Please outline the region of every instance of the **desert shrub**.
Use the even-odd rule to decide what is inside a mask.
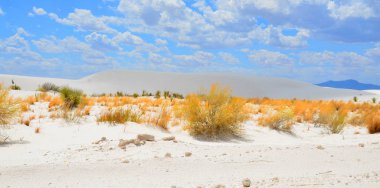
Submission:
[[[126,96],[125,95],[123,92],[117,91],[115,95],[115,96],[120,97]]]
[[[15,84],[13,85],[11,85],[10,88],[12,90],[21,90],[21,87]]]
[[[173,96],[175,98],[179,99],[183,99],[184,98],[182,94],[177,93],[173,93],[172,97]]]
[[[3,89],[1,85],[0,86],[0,126],[10,124],[17,116],[20,111],[20,103],[19,101],[12,98],[9,94],[8,90]]]
[[[78,106],[81,102],[83,94],[83,93],[81,90],[73,89],[69,87],[62,87],[60,90],[61,97],[64,103],[64,107],[68,109],[72,109],[78,107]]]
[[[371,99],[373,100],[371,101],[375,104],[377,99],[374,97]]]
[[[258,123],[263,126],[268,127],[274,130],[284,132],[291,133],[291,127],[295,122],[294,118],[294,114],[293,109],[289,108],[283,108],[285,109],[278,110],[268,115],[263,115],[263,117],[259,118]]]
[[[138,93],[134,93],[133,96],[135,98],[139,97],[139,94]]]
[[[156,91],[155,96],[156,100],[157,99],[161,98],[161,93],[158,89],[158,91]]]
[[[373,112],[367,115],[366,118],[365,123],[367,127],[369,133],[372,134],[380,132],[380,111],[376,111],[378,112]]]
[[[357,102],[358,100],[359,99],[355,96],[353,99],[354,102]]]
[[[164,94],[163,95],[165,99],[168,98],[172,97],[171,96],[169,91],[164,91]]]
[[[47,82],[43,84],[37,89],[40,91],[44,92],[53,91],[58,92],[60,88],[58,87],[60,86],[58,86],[53,83]]]
[[[161,105],[159,111],[152,117],[148,119],[148,123],[152,124],[166,130],[168,129],[168,125],[171,118],[171,112],[169,108],[169,104],[165,103]]]
[[[142,114],[131,109],[130,108],[126,109],[120,107],[103,113],[97,118],[97,122],[105,122],[113,125],[118,124],[123,124],[129,121],[132,122],[140,123],[142,119]]]
[[[318,118],[316,121],[317,124],[324,126],[333,134],[340,133],[343,129],[345,125],[345,121],[347,114],[338,107],[333,103],[330,103],[320,108],[320,110]]]
[[[248,115],[243,111],[245,102],[236,98],[231,98],[231,90],[227,88],[222,88],[214,84],[208,93],[197,95],[193,94],[186,97],[182,110],[183,110],[183,114],[188,123],[186,128],[192,136],[198,136],[216,138],[223,136],[239,136],[242,132],[241,124],[248,119]]]

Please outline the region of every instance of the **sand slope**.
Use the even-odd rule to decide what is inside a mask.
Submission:
[[[245,97],[259,97],[282,98],[317,99],[340,98],[352,98],[353,96],[372,95],[364,91],[342,89],[324,88],[303,82],[280,78],[266,77],[221,73],[170,73],[148,72],[122,71],[105,71],[77,80],[56,79],[5,75],[0,75],[0,81],[8,86],[12,79],[25,90],[35,90],[41,84],[49,81],[61,85],[68,85],[82,89],[89,94],[96,93],[107,93],[119,91],[127,92],[131,94],[135,92],[141,93],[142,89],[150,92],[154,92],[158,90],[167,90],[184,94],[198,91],[202,88],[208,88],[213,83],[230,86],[234,95]]]

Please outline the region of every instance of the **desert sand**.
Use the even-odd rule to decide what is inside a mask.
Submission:
[[[38,86],[46,82],[51,82],[57,85],[69,85],[75,88],[79,88],[89,94],[114,93],[118,91],[125,92],[131,94],[136,92],[140,93],[144,90],[151,92],[167,90],[173,92],[177,92],[185,95],[186,94],[199,91],[202,88],[208,88],[211,84],[216,83],[231,87],[234,96],[249,97],[257,97],[282,98],[291,99],[295,98],[302,99],[335,99],[339,98],[346,99],[351,99],[355,96],[359,97],[364,96],[373,96],[373,94],[363,91],[349,90],[345,89],[323,88],[309,83],[282,78],[267,77],[248,75],[239,75],[235,73],[178,73],[156,72],[149,72],[127,71],[121,70],[119,71],[108,71],[102,72],[77,80],[60,79],[33,77],[10,75],[0,75],[0,82],[6,85],[10,85],[12,80],[24,90],[36,90]]]
[[[287,134],[256,125],[255,117],[250,121],[244,123],[245,134],[240,138],[221,140],[199,140],[189,135],[178,126],[170,127],[168,131],[164,131],[156,127],[144,124],[128,123],[124,125],[110,125],[96,122],[95,114],[99,111],[99,107],[94,107],[89,116],[77,123],[68,123],[61,119],[53,120],[49,118],[41,118],[33,120],[29,126],[17,124],[12,125],[7,129],[1,129],[1,133],[8,137],[6,144],[0,144],[0,187],[215,187],[219,186],[232,187],[243,187],[242,181],[247,178],[252,182],[250,187],[379,187],[380,183],[380,134],[368,134],[366,128],[347,126],[341,134],[330,134],[323,128],[299,123],[293,126],[293,134]],[[128,144],[123,148],[119,147],[120,139],[134,139],[138,134],[148,134],[154,136],[154,141],[147,141],[142,145]],[[38,102],[31,106],[31,110],[38,115],[48,115],[48,104]],[[11,95],[20,96],[29,96],[33,92],[15,91]],[[35,128],[40,128],[40,133],[35,133]],[[167,141],[162,140],[169,137],[175,137]]]

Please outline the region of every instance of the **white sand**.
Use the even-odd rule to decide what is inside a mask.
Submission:
[[[173,186],[182,187],[195,187],[200,186],[211,187],[220,183],[228,187],[242,187],[241,181],[245,178],[249,178],[252,182],[252,187],[380,187],[380,134],[368,135],[366,128],[354,127],[347,127],[342,134],[327,134],[325,129],[299,123],[292,128],[295,135],[290,135],[265,128],[257,126],[254,121],[249,121],[244,124],[245,132],[243,138],[224,141],[204,141],[195,139],[177,127],[173,127],[167,132],[150,126],[131,123],[125,125],[111,126],[104,124],[97,124],[94,116],[90,116],[78,124],[68,124],[62,120],[53,120],[45,118],[33,120],[29,127],[16,124],[9,129],[0,129],[3,135],[9,135],[8,143],[0,145],[0,187],[169,187]],[[155,136],[156,142],[148,142],[143,146],[128,145],[125,151],[117,147],[119,139],[128,139],[135,138],[138,133],[147,133]],[[31,108],[37,114],[47,115],[47,103],[37,103]],[[162,137],[174,135],[178,143],[170,141],[161,141]],[[106,137],[107,141],[95,144],[101,137]],[[38,135],[34,133],[36,126],[42,130]],[[185,157],[185,152],[192,152],[191,157]],[[165,157],[165,153],[172,153],[170,158]],[[130,163],[123,163],[126,159]]]
[[[202,88],[209,88],[212,83],[217,83],[231,87],[234,95],[245,97],[266,97],[275,98],[321,99],[344,98],[352,99],[355,96],[367,96],[372,94],[362,91],[342,89],[324,88],[307,83],[298,81],[281,78],[265,77],[249,75],[240,75],[232,73],[170,73],[148,72],[120,71],[105,71],[77,80],[71,80],[18,76],[12,75],[0,75],[0,82],[9,85],[13,79],[23,90],[36,90],[38,86],[46,82],[52,82],[58,85],[69,85],[83,90],[89,94],[114,93],[118,91],[126,92],[130,94],[136,92],[141,93],[143,89],[153,93],[158,90],[168,90],[172,92],[178,92],[184,94],[198,91]]]

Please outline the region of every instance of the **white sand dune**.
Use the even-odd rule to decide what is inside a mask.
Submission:
[[[58,79],[48,78],[32,77],[9,75],[0,75],[0,83],[9,85],[12,79],[25,90],[34,90],[40,85],[46,82],[52,82],[58,85],[69,85],[83,90],[89,94],[94,94],[107,93],[119,91],[126,92],[130,94],[136,92],[141,93],[143,89],[152,92],[159,90],[167,90],[184,94],[198,91],[202,88],[208,88],[213,83],[217,83],[228,86],[232,89],[234,95],[245,97],[259,97],[282,98],[314,99],[351,98],[355,96],[368,96],[375,95],[362,91],[342,89],[324,88],[308,83],[281,78],[266,77],[221,73],[172,73],[150,72],[120,71],[105,71],[77,80]]]

